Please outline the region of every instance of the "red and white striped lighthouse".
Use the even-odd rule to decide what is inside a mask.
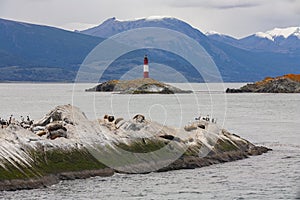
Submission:
[[[144,60],[144,78],[149,78],[149,72],[148,59],[147,55],[145,55]]]

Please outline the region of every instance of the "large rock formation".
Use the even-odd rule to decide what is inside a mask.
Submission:
[[[85,178],[93,176],[111,176],[114,172],[127,173],[142,173],[199,167],[246,158],[252,155],[258,155],[266,152],[270,149],[256,146],[246,140],[219,128],[216,124],[205,120],[197,120],[181,129],[177,129],[147,120],[143,115],[136,115],[133,119],[127,120],[106,115],[103,119],[91,121],[77,108],[70,105],[57,107],[27,129],[17,124],[12,124],[5,128],[0,130],[0,190],[28,189],[47,186],[65,179]]]
[[[130,94],[149,94],[153,93],[162,94],[186,93],[192,93],[192,91],[188,91],[182,90],[173,86],[160,82],[150,78],[140,78],[142,79],[128,80],[111,80],[100,84],[92,88],[85,90],[91,92],[91,91],[96,92],[116,92]]]
[[[239,89],[233,89],[227,88],[226,93],[251,93],[249,92],[257,93],[300,93],[300,75],[291,74],[287,74],[289,75],[286,75],[274,78],[268,77],[261,81],[252,84],[248,84],[244,86]]]

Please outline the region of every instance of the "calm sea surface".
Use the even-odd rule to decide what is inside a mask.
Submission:
[[[102,118],[105,113],[129,119],[138,113],[144,114],[146,118],[160,122],[170,126],[181,127],[199,115],[204,116],[208,115],[217,119],[220,126],[249,140],[255,144],[264,145],[273,149],[270,153],[239,161],[211,166],[192,170],[181,170],[162,173],[153,173],[142,175],[128,175],[116,174],[112,177],[105,178],[97,177],[84,180],[64,181],[47,188],[26,191],[0,192],[0,199],[105,199],[293,199],[300,198],[300,94],[224,94],[224,88],[241,86],[242,84],[184,84],[173,84],[184,89],[192,89],[196,91],[192,94],[166,95],[122,95],[110,93],[92,93],[84,92],[85,89],[90,87],[94,84],[0,84],[0,117],[7,118],[12,114],[18,119],[20,115],[29,116],[36,120],[58,105],[67,104],[73,104],[81,108],[89,119]]]

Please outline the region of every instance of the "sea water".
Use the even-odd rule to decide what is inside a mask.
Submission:
[[[193,120],[200,115],[216,119],[218,125],[258,145],[264,145],[274,150],[265,154],[238,161],[214,165],[197,169],[172,171],[168,172],[132,175],[116,174],[111,177],[98,177],[82,180],[63,181],[55,185],[41,189],[6,192],[0,192],[0,199],[120,199],[293,199],[300,198],[300,94],[225,94],[223,90],[229,87],[239,87],[244,84],[173,84],[184,89],[194,89],[194,94],[162,95],[124,95],[112,93],[97,93],[85,92],[84,89],[92,87],[94,84],[30,84],[13,83],[9,84],[0,84],[0,117],[7,118],[12,114],[18,120],[22,114],[36,120],[58,105],[71,104],[77,106],[85,112],[87,117],[91,119],[102,118],[104,114],[110,114],[127,119],[131,118],[137,113],[145,115],[147,119],[156,121],[174,127],[181,127]]]

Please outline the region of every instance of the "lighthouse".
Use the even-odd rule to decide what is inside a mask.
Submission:
[[[144,57],[144,78],[149,78],[149,73],[148,58],[146,54]]]

